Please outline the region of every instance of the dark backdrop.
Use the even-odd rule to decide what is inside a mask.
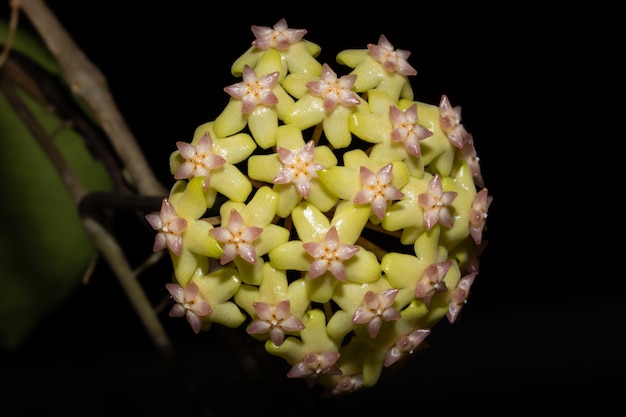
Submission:
[[[390,414],[407,410],[412,415],[435,412],[540,410],[549,407],[564,411],[586,405],[597,407],[617,401],[623,389],[623,362],[621,277],[604,289],[604,280],[579,267],[586,254],[557,232],[562,208],[554,195],[546,197],[542,188],[551,186],[540,179],[550,159],[543,157],[543,110],[550,105],[550,92],[536,87],[527,78],[537,75],[536,47],[526,39],[525,30],[512,24],[518,10],[482,10],[473,6],[379,4],[340,9],[334,4],[300,5],[292,10],[270,3],[250,7],[232,3],[226,11],[208,6],[209,2],[128,3],[96,1],[78,2],[51,1],[47,2],[91,60],[104,72],[120,109],[164,185],[172,185],[167,159],[177,140],[188,141],[197,125],[214,119],[228,100],[222,88],[237,81],[229,72],[231,63],[251,45],[251,24],[271,26],[284,16],[290,27],[308,29],[307,39],[319,44],[329,63],[341,49],[362,48],[384,33],[396,48],[411,50],[410,63],[419,71],[413,82],[416,99],[436,104],[443,93],[448,95],[453,105],[463,105],[463,122],[474,137],[486,183],[494,200],[489,213],[488,245],[468,304],[456,325],[440,322],[429,337],[430,348],[405,368],[368,391],[337,400],[319,400],[293,381],[282,381],[283,363],[263,355],[262,372],[279,374],[279,378],[258,379],[236,347],[255,350],[246,340],[240,341],[218,329],[195,336],[182,322],[162,316],[182,359],[208,404],[220,415],[241,415],[258,409],[265,414],[301,416],[367,413],[375,407]],[[195,414],[194,406],[160,358],[107,265],[100,265],[89,285],[78,287],[70,301],[45,321],[17,354],[3,356],[1,374],[3,403],[17,401],[18,409],[47,412],[83,411],[87,415],[116,415],[123,412],[150,415]],[[158,296],[169,272],[165,263],[162,272],[153,271],[141,281],[151,296]],[[151,245],[152,236],[143,232],[133,234],[137,246]]]

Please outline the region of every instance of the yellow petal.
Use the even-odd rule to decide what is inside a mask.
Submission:
[[[359,174],[356,170],[342,166],[334,166],[317,172],[318,176],[324,185],[334,194],[341,199],[351,201],[359,190],[360,190],[361,186]]]
[[[271,154],[267,155],[253,155],[248,160],[248,173],[251,178],[261,182],[272,183],[275,176],[281,169],[282,165],[277,154]]]
[[[282,218],[288,217],[296,206],[302,201],[302,197],[297,190],[293,184],[289,183],[290,184],[276,184],[273,189],[279,194],[279,204],[276,213],[276,215]]]
[[[175,278],[180,285],[184,287],[195,275],[203,275],[208,269],[209,263],[208,258],[185,249],[183,245],[183,249],[180,256],[171,255]]]
[[[262,105],[258,105],[248,118],[248,126],[256,143],[262,148],[265,149],[275,145],[276,141],[276,133],[278,126],[278,116],[276,110],[273,108]]]
[[[346,275],[346,279],[352,281],[360,283],[367,283],[377,281],[380,277],[381,267],[374,253],[373,253],[361,248],[356,254],[346,261],[344,263]]]
[[[311,204],[306,202],[305,201],[293,210],[292,215],[293,223],[297,231],[300,238],[303,242],[315,241],[319,241],[323,240],[330,226],[328,218],[317,208]]]
[[[322,122],[326,116],[326,112],[324,108],[322,99],[309,94],[296,101],[285,118],[285,124],[295,124],[300,130],[304,130],[308,128],[316,125]]]
[[[365,60],[369,55],[369,51],[366,49],[347,49],[337,54],[336,59],[339,64],[345,65],[351,68],[355,68],[359,64]]]
[[[298,240],[293,240],[284,243],[273,249],[269,254],[270,261],[272,266],[279,269],[286,270],[308,271],[310,267],[312,259],[302,247],[303,242]]]
[[[219,169],[212,171],[211,183],[211,187],[216,189],[220,193],[233,200],[239,202],[244,202],[252,191],[252,185],[245,175],[244,175],[234,166],[230,164],[226,164]]]
[[[265,75],[270,74],[275,72],[279,72],[279,80],[285,77],[285,73],[287,72],[286,67],[282,62],[281,53],[275,49],[271,48],[266,50],[265,50],[254,67],[251,67],[255,70],[256,74],[259,78]]]
[[[332,112],[327,113],[327,117],[323,120],[323,126],[324,132],[328,140],[333,146],[333,147],[338,149],[347,147],[351,144],[352,136],[348,124],[348,119],[353,110],[350,108],[338,106]]]
[[[305,142],[303,138],[302,132],[297,126],[291,125],[281,125],[278,129],[276,135],[276,145],[294,151],[298,151],[305,146]]]
[[[217,240],[210,236],[209,231],[213,226],[205,220],[196,220],[188,222],[188,226],[182,235],[183,239],[183,245],[189,250],[201,255],[213,258],[219,258],[223,252]]]
[[[177,184],[176,191],[170,194],[170,199],[176,210],[177,215],[189,221],[197,219],[203,215],[207,208],[205,196],[202,186],[204,180],[203,176],[202,177],[194,178],[187,183],[186,181],[179,181]],[[181,194],[178,191],[179,187],[183,187],[186,182],[186,186]]]
[[[391,141],[391,133],[393,127],[389,119],[388,115],[363,113],[358,112],[352,114],[349,119],[349,127],[350,131],[363,140],[372,143],[388,142]]]
[[[331,224],[336,226],[338,234],[342,243],[350,244],[354,244],[361,235],[364,227],[370,215],[370,210],[369,206],[355,204],[350,201],[344,201],[338,205],[338,206],[333,217]]]
[[[257,241],[254,242],[258,257],[266,254],[273,249],[289,240],[289,231],[281,226],[270,224],[265,226],[262,234]]]
[[[247,204],[241,213],[240,213],[248,226],[255,226],[264,227],[269,224],[270,224],[274,217],[278,204],[278,194],[269,187],[267,186],[263,186],[256,191],[252,199]]]
[[[308,74],[290,73],[285,79],[282,84],[283,87],[289,94],[297,99],[299,99],[306,95],[309,91],[306,85],[309,82],[315,81],[319,77],[308,75]]]
[[[248,121],[247,115],[244,115],[242,111],[242,104],[241,100],[231,98],[220,115],[215,119],[213,128],[217,136],[222,138],[227,137],[239,132],[244,129]]]
[[[255,68],[257,63],[264,52],[256,47],[252,46],[247,51],[234,61],[231,67],[231,72],[233,76],[237,77],[241,77],[243,74],[243,69],[245,65],[247,65],[252,68]]]
[[[240,133],[224,138],[214,138],[213,141],[215,153],[221,156],[231,164],[236,164],[244,160],[250,156],[257,146],[253,139],[247,133]]]
[[[288,67],[290,73],[298,73],[307,74],[316,77],[320,76],[322,72],[322,65],[314,57],[318,55],[321,50],[320,46],[311,42],[304,40],[298,42],[291,45],[285,57]]]

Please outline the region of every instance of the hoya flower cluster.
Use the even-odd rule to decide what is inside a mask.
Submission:
[[[215,323],[233,328],[245,326],[247,333],[264,344],[267,352],[288,362],[287,378],[304,378],[310,387],[320,385],[326,395],[340,395],[375,385],[383,370],[423,348],[433,326],[445,317],[451,324],[457,320],[478,272],[478,260],[486,242],[482,239],[491,198],[484,184],[471,134],[461,124],[460,106],[453,107],[444,94],[437,106],[415,101],[409,78],[418,72],[408,63],[409,51],[396,49],[384,35],[363,49],[345,50],[336,55],[337,64],[317,61],[321,47],[303,38],[307,30],[289,28],[284,18],[272,27],[251,26],[255,37],[250,48],[232,64],[232,74],[240,80],[224,88],[230,99],[216,119],[198,127],[190,142],[178,142],[169,162],[175,182],[159,213],[147,214],[146,219],[157,232],[153,250],[169,250],[174,270],[173,281],[166,286],[175,304],[169,316],[186,318],[195,333],[208,329]],[[339,64],[347,75],[338,75]]]

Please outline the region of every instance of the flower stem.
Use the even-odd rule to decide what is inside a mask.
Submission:
[[[166,196],[167,192],[163,185],[157,180],[138,144],[120,113],[108,88],[105,77],[97,67],[86,57],[60,23],[56,17],[42,0],[19,0],[19,5],[27,16],[58,63],[64,77],[75,94],[84,100],[101,124],[117,153],[123,161],[140,193],[145,195]]]

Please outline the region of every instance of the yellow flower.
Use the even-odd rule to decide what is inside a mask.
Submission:
[[[326,302],[331,298],[337,284],[347,280],[361,283],[375,281],[380,275],[380,266],[375,255],[371,252],[355,244],[361,234],[369,215],[369,208],[348,203],[339,205],[330,221],[320,210],[310,203],[303,202],[294,209],[292,215],[293,223],[298,235],[298,239],[293,239],[278,246],[269,253],[270,262],[276,269],[305,271],[307,291],[311,300],[318,302]]]
[[[285,228],[272,223],[278,207],[278,194],[265,185],[257,190],[252,199],[246,204],[233,201],[225,202],[220,208],[221,226],[211,231],[212,236],[222,243],[223,251],[220,255],[223,264],[232,261],[237,269],[243,282],[257,285],[261,282],[263,275],[263,256],[276,247],[289,240],[289,231]],[[225,253],[226,258],[222,257]]]
[[[337,197],[330,193],[318,178],[317,172],[321,169],[337,165],[337,159],[331,149],[326,146],[316,146],[310,141],[305,145],[301,130],[292,125],[285,125],[278,128],[276,142],[277,152],[272,154],[251,156],[248,161],[248,172],[251,178],[267,183],[274,184],[273,189],[279,196],[277,215],[284,218],[288,216],[296,205],[305,199],[324,211],[330,210],[337,201]]]

